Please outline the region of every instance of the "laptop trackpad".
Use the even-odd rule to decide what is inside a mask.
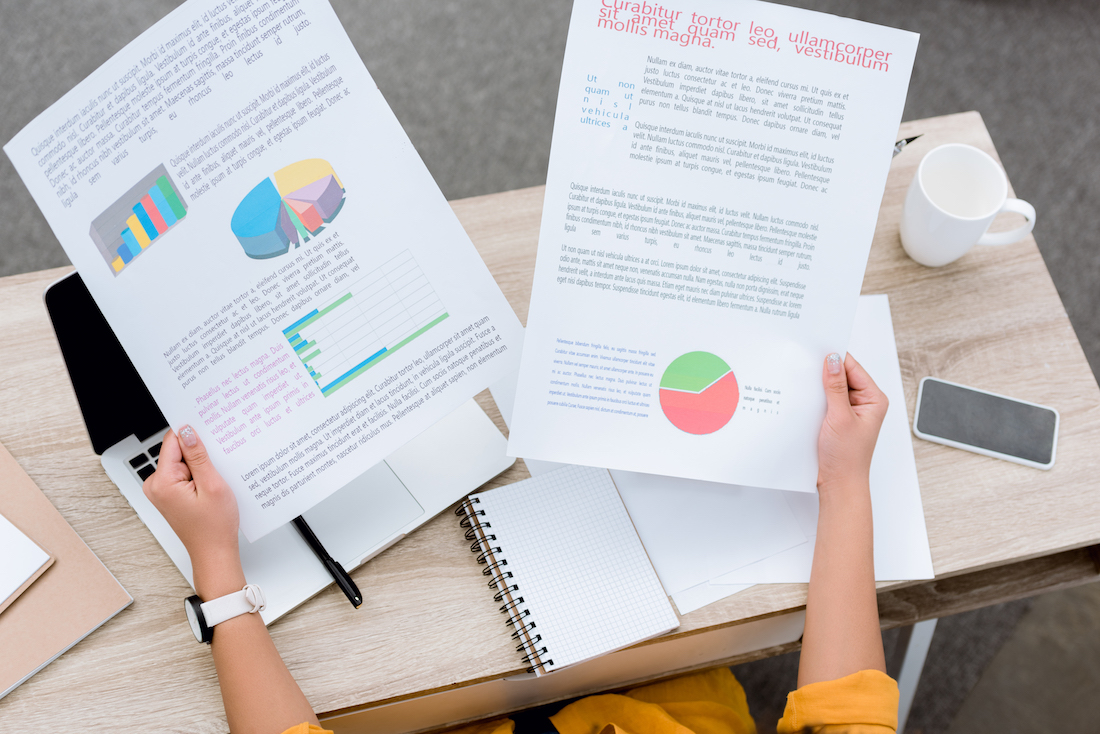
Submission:
[[[303,515],[331,556],[343,564],[349,564],[392,537],[425,511],[385,462],[381,462],[352,481]]]

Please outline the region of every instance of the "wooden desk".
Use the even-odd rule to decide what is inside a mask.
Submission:
[[[864,283],[864,293],[889,293],[909,412],[912,416],[919,377],[932,375],[1057,407],[1062,417],[1057,463],[1049,473],[914,440],[936,581],[880,584],[880,609],[887,628],[1095,580],[1098,572],[1089,551],[1100,539],[1100,393],[1033,239],[1005,248],[977,248],[958,262],[940,269],[927,269],[905,257],[896,231],[905,190],[924,152],[944,142],[967,142],[997,155],[979,115],[968,113],[903,124],[900,135],[925,134],[893,162]],[[0,729],[16,728],[220,732],[227,728],[209,650],[195,643],[183,617],[181,600],[190,593],[182,578],[106,476],[91,448],[40,298],[43,288],[67,268],[0,279],[0,310],[8,329],[0,372],[0,439],[135,599],[134,605],[0,702]],[[448,512],[352,574],[367,598],[356,612],[334,586],[271,627],[275,642],[312,704],[342,731],[383,730],[405,720],[423,728],[431,717],[409,717],[406,712],[429,709],[426,701],[471,700],[522,668],[472,554]],[[577,694],[692,669],[739,662],[796,648],[797,642],[756,650],[789,632],[805,603],[806,585],[762,585],[684,616],[676,634],[631,649],[632,656],[671,663],[601,685],[592,676],[565,693]],[[521,319],[526,320],[543,194],[541,187],[453,202],[456,211]],[[527,476],[521,462],[495,483],[511,482]],[[468,708],[436,723],[487,714]],[[502,425],[491,399],[483,393],[480,403]]]

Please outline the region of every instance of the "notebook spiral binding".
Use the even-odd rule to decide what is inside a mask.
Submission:
[[[536,623],[530,619],[530,610],[524,607],[524,598],[518,594],[519,586],[509,581],[514,575],[504,568],[508,565],[506,559],[496,554],[503,554],[501,547],[494,544],[498,537],[487,530],[493,526],[485,519],[485,511],[476,507],[481,502],[478,497],[472,496],[465,499],[455,510],[455,514],[460,517],[459,525],[466,530],[464,537],[471,542],[470,551],[477,554],[477,562],[485,567],[481,574],[492,577],[487,586],[496,592],[493,597],[495,602],[505,602],[500,608],[500,613],[508,615],[506,625],[514,628],[511,638],[520,641],[515,650],[523,654],[522,661],[529,665],[527,673],[535,672],[536,668],[554,664],[552,659],[542,660],[548,651],[542,640],[541,634],[535,633]]]

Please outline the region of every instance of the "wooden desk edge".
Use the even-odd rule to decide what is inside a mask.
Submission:
[[[1049,592],[1064,590],[1100,580],[1100,545],[1075,549],[1024,561],[879,591],[878,598],[881,629],[885,630],[911,625],[920,621],[948,616]],[[611,693],[697,671],[739,665],[772,656],[799,651],[800,640],[674,670],[656,678],[644,677],[607,689],[598,687],[543,701],[538,706],[596,693]],[[322,719],[346,716],[370,711],[379,707],[498,680],[505,676],[492,676],[406,696],[399,696],[358,706],[347,707],[319,713]],[[445,727],[433,727],[408,732],[414,734],[451,730],[457,726],[499,717],[523,709],[505,708],[488,715],[451,723]],[[677,637],[681,638],[801,610],[805,605],[728,624],[692,630]],[[675,633],[633,646],[640,647],[668,641]]]

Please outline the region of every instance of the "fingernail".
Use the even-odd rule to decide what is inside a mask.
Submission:
[[[195,446],[197,442],[197,437],[193,429],[188,425],[184,425],[179,431],[178,435],[184,446],[189,447]]]
[[[827,361],[827,368],[830,374],[839,374],[842,366],[842,361],[840,355],[836,353],[828,354]]]

